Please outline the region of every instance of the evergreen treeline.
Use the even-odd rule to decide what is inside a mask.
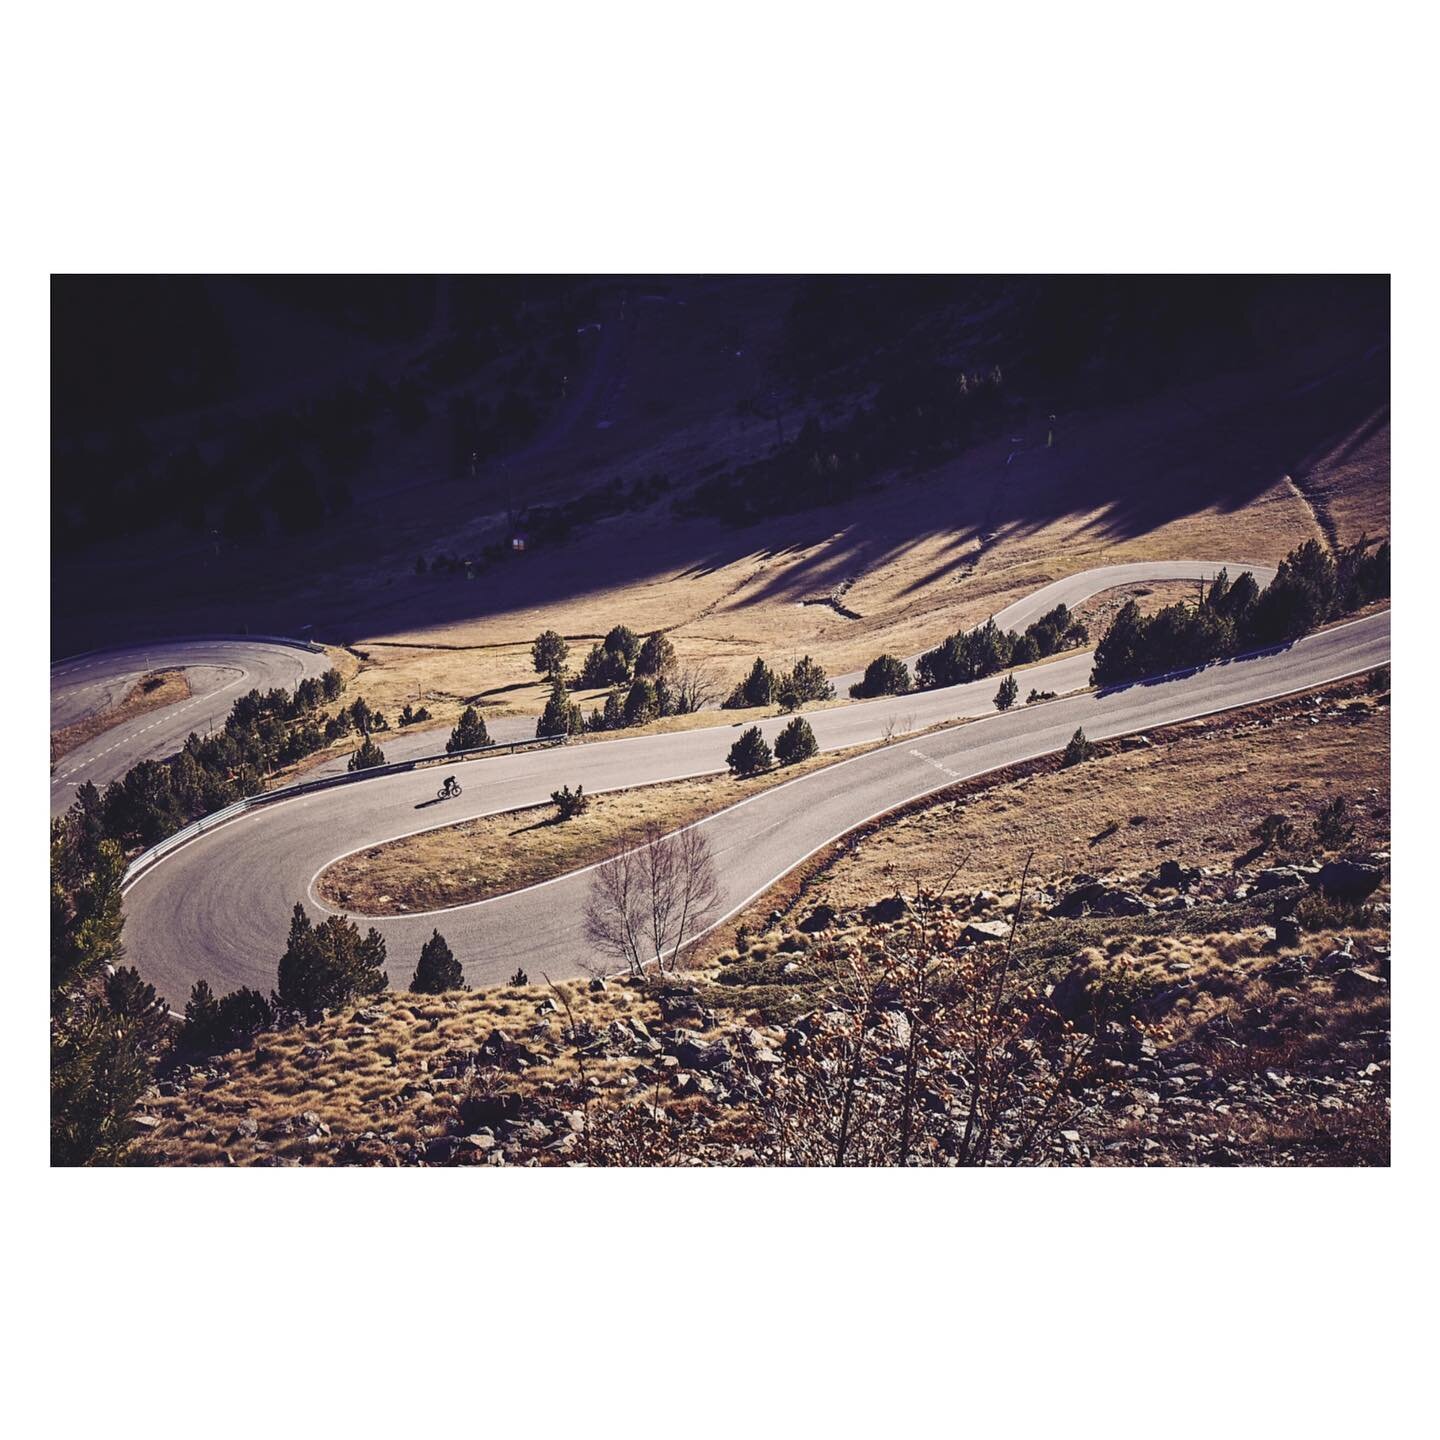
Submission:
[[[123,850],[152,845],[195,819],[261,791],[266,777],[323,747],[329,741],[355,728],[366,734],[385,723],[360,699],[331,718],[317,713],[319,704],[339,696],[344,682],[333,668],[319,678],[303,680],[293,694],[279,688],[263,693],[255,689],[235,701],[222,729],[204,738],[192,732],[178,754],[161,761],[141,761],[102,792],[91,782],[80,787],[70,813],[87,836],[117,841]]]
[[[922,688],[942,687],[982,679],[1006,669],[1040,660],[1060,651],[1085,644],[1089,637],[1086,628],[1062,602],[1020,633],[999,630],[992,618],[983,626],[953,634],[939,646],[921,656],[916,665],[917,681]]]
[[[1364,538],[1333,556],[1314,539],[1289,552],[1271,584],[1262,592],[1250,572],[1243,572],[1233,583],[1222,570],[1197,606],[1176,603],[1145,618],[1133,600],[1120,611],[1097,647],[1091,679],[1095,685],[1111,685],[1201,665],[1226,656],[1292,641],[1329,621],[1390,594],[1390,547],[1387,541],[1372,549]]]

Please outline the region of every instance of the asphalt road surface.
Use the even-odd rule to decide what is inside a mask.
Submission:
[[[1300,690],[1388,662],[1390,619],[1387,611],[1309,637],[1286,649],[1209,666],[1197,672],[1105,692],[1067,695],[1088,683],[1090,654],[1070,654],[1021,673],[1022,686],[1058,691],[1062,699],[1000,715],[992,709],[996,680],[814,712],[808,716],[822,749],[834,750],[895,733],[891,744],[761,793],[700,822],[715,851],[723,895],[712,924],[735,912],[814,851],[878,814],[962,779],[1063,748],[1078,725],[1093,739],[1108,738]],[[315,875],[337,857],[396,837],[486,814],[544,802],[559,783],[580,783],[591,793],[721,770],[737,729],[724,726],[496,757],[372,780],[253,811],[167,856],[140,877],[127,894],[126,949],[141,971],[178,1009],[199,977],[221,992],[242,984],[270,989],[294,902],[301,898],[317,917],[326,913],[309,894]],[[582,870],[521,892],[442,912],[374,921],[388,942],[391,984],[404,986],[433,927],[441,928],[473,984],[501,983],[520,965],[534,978],[574,976],[591,956],[580,921],[591,876]],[[434,793],[447,773],[456,773],[466,788],[461,800],[435,804]],[[916,734],[940,721],[978,717],[928,735]],[[786,721],[778,716],[761,726],[771,738]]]
[[[192,691],[190,699],[142,715],[106,731],[60,758],[51,773],[51,815],[57,815],[69,807],[79,786],[89,780],[102,788],[142,759],[161,759],[178,751],[191,731],[204,732],[224,719],[235,699],[252,688],[295,687],[301,679],[321,674],[329,666],[326,656],[301,647],[249,639],[159,641],[151,645],[93,653],[51,664],[51,729],[69,725],[99,710],[118,704],[145,672],[184,668]]]

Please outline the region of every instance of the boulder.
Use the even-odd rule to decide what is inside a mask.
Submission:
[[[1345,901],[1359,901],[1367,898],[1384,880],[1384,872],[1379,866],[1351,860],[1336,860],[1324,864],[1312,881],[1325,895]]]
[[[996,941],[1005,941],[1010,937],[1011,927],[1006,921],[996,921],[972,921],[966,924],[962,932],[962,941],[967,944],[978,944]]]
[[[522,1096],[513,1092],[499,1092],[488,1095],[476,1094],[466,1095],[457,1108],[457,1115],[460,1123],[466,1132],[471,1133],[519,1120],[522,1107]]]
[[[657,998],[662,1017],[667,1022],[686,1019],[705,1020],[706,1011],[693,994],[688,992],[667,991],[659,994]]]
[[[1384,977],[1374,972],[1357,967],[1353,967],[1340,971],[1335,977],[1335,982],[1342,994],[1353,997],[1368,994],[1379,994],[1385,989],[1387,982]]]
[[[899,920],[907,913],[909,906],[904,897],[897,894],[883,899],[868,907],[864,912],[867,919],[875,923],[892,923]]]
[[[1200,877],[1200,870],[1184,866],[1177,860],[1167,858],[1158,868],[1155,885],[1162,888],[1184,889]]]
[[[1301,936],[1301,928],[1299,922],[1292,916],[1280,916],[1275,920],[1276,943],[1281,948],[1293,948],[1299,945]]]
[[[836,915],[834,908],[827,904],[821,904],[816,906],[800,924],[799,928],[806,933],[816,933],[828,929],[835,923]]]
[[[674,1052],[681,1065],[686,1069],[711,1070],[727,1065],[731,1059],[730,1051],[724,1041],[720,1039],[707,1043],[689,1036],[680,1041]]]
[[[1124,889],[1114,888],[1099,880],[1087,880],[1073,886],[1051,908],[1050,913],[1074,919],[1087,914],[1103,917],[1136,916],[1152,913],[1154,907],[1138,895]]]
[[[1274,890],[1298,886],[1305,880],[1302,872],[1293,866],[1278,866],[1265,868],[1259,872],[1251,886],[1251,892],[1255,894],[1267,893]]]

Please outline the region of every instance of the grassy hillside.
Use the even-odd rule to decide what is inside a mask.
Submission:
[[[301,422],[245,421],[243,444],[211,418],[197,420],[199,471],[183,456],[183,417],[145,443],[177,455],[165,481],[176,522],[81,545],[56,561],[53,594],[57,651],[172,629],[178,613],[192,630],[312,631],[369,656],[361,688],[382,707],[415,695],[533,713],[544,702],[527,655],[534,634],[553,627],[581,648],[616,623],[669,630],[682,658],[710,658],[729,676],[762,652],[781,660],[809,652],[835,673],[858,667],[882,648],[908,653],[1056,575],[1104,561],[1189,555],[1272,561],[1311,535],[1337,542],[1388,533],[1388,327],[1381,288],[1287,281],[1204,297],[1098,283],[1086,296],[1035,282],[819,282],[744,279],[595,282],[507,308],[478,352],[445,311],[411,348],[392,345],[369,385]],[[261,534],[232,534],[220,499],[237,485],[258,497]],[[1000,373],[993,404],[974,416],[954,399],[957,379]],[[287,502],[293,532],[268,507],[293,491],[302,469],[317,488],[314,524],[304,502]],[[757,523],[725,508],[735,487],[777,502]],[[509,393],[523,397],[529,418],[496,432]],[[425,413],[408,417],[394,396],[414,379]],[[469,403],[487,440],[466,438]],[[186,496],[198,496],[204,515],[185,520]],[[327,425],[362,445],[331,444]]]

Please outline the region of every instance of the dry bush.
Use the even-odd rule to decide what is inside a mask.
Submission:
[[[1015,967],[1015,939],[1023,919],[1024,878],[1014,926],[1006,943],[961,944],[958,921],[922,890],[905,924],[888,934],[878,949],[836,960],[837,995],[832,1005],[791,1034],[794,1053],[764,1103],[764,1132],[756,1143],[762,1163],[797,1165],[1022,1165],[1039,1161],[1072,1109],[1071,1097],[1093,1042],[1054,1012]]]

